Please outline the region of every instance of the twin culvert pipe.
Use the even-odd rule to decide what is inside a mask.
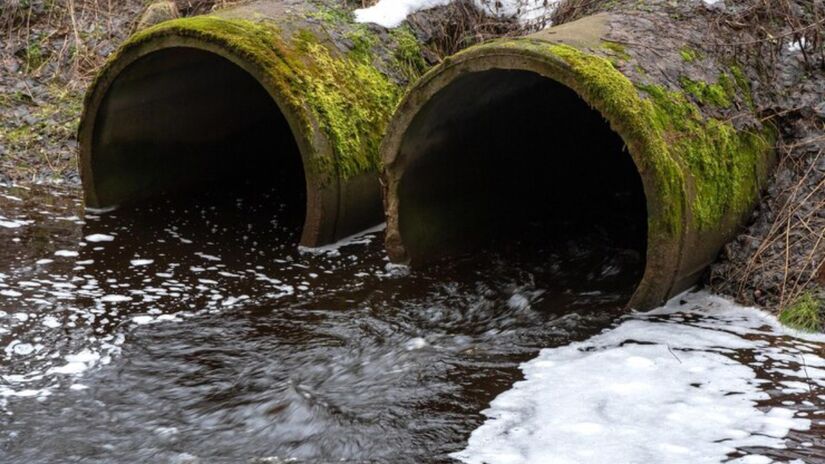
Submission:
[[[751,213],[773,164],[774,130],[755,119],[749,77],[736,65],[721,63],[673,38],[637,48],[629,30],[647,33],[644,27],[624,28],[628,17],[604,12],[524,37],[495,40],[465,49],[424,73],[419,44],[408,29],[390,31],[353,23],[345,12],[304,2],[261,1],[200,17],[171,20],[135,33],[108,62],[88,92],[79,132],[81,172],[87,205],[98,208],[116,205],[235,174],[277,176],[285,188],[299,189],[306,206],[301,245],[312,247],[334,242],[387,218],[387,250],[393,261],[419,263],[473,246],[484,228],[517,222],[520,214],[550,204],[562,211],[598,209],[600,195],[637,188],[642,217],[644,273],[628,305],[638,308],[651,308],[692,284]],[[632,203],[632,192],[618,203]]]

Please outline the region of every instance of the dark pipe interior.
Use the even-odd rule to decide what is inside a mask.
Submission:
[[[251,75],[230,61],[216,54],[201,50],[181,47],[165,49],[148,54],[126,67],[111,84],[98,112],[92,147],[92,168],[99,206],[109,206],[170,192],[230,191],[243,184],[245,189],[252,185],[276,191],[301,217],[305,207],[306,186],[300,153],[286,120],[269,94]]]
[[[606,121],[569,88],[532,72],[504,70],[491,70],[462,76],[437,93],[414,118],[401,144],[401,155],[410,161],[399,186],[400,230],[404,244],[413,263],[498,245],[527,247],[554,246],[565,253],[583,246],[601,248],[600,253],[635,253],[632,287],[636,287],[643,271],[647,229],[646,204],[641,179],[620,137],[612,131]]]

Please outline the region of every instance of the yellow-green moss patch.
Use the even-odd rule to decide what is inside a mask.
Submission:
[[[659,86],[648,85],[639,87],[646,92],[654,103],[655,119],[662,132],[662,136],[669,141],[671,151],[687,164],[694,179],[695,197],[691,206],[694,220],[699,228],[714,227],[727,213],[740,215],[749,210],[758,195],[758,177],[754,167],[762,164],[758,161],[771,150],[773,145],[773,135],[770,129],[758,131],[737,131],[730,122],[704,117],[697,106],[688,99],[684,93],[666,90]]]
[[[379,168],[378,147],[386,124],[401,96],[402,89],[374,66],[371,50],[376,40],[363,28],[353,27],[349,36],[355,45],[348,54],[329,49],[326,41],[319,40],[317,31],[302,29],[286,38],[275,23],[263,19],[255,21],[223,18],[216,16],[200,16],[169,21],[139,32],[125,43],[120,53],[164,36],[191,37],[221,48],[259,69],[264,80],[263,84],[277,95],[284,110],[293,114],[305,131],[295,136],[305,138],[306,145],[313,146],[312,134],[317,124],[330,142],[334,157],[330,158],[314,152],[305,168],[323,175],[321,179],[337,176],[344,179]],[[345,19],[328,11],[319,11],[324,20],[341,21]]]
[[[731,98],[731,89],[729,85],[724,85],[730,82],[726,74],[723,73],[720,77],[720,83],[709,83],[701,81],[695,81],[682,75],[680,81],[682,86],[685,91],[696,98],[697,101],[704,105],[712,105],[721,108],[727,108],[732,105]]]
[[[491,47],[508,47],[535,52],[562,60],[573,74],[559,73],[558,80],[572,88],[587,102],[599,110],[610,122],[612,127],[625,141],[640,171],[653,173],[655,192],[646,192],[659,204],[648,205],[658,209],[651,212],[649,228],[651,234],[673,233],[682,226],[686,216],[682,208],[683,199],[688,198],[693,224],[700,229],[715,227],[728,216],[740,217],[748,212],[758,197],[759,183],[765,172],[759,168],[773,148],[774,132],[770,127],[738,130],[728,121],[706,117],[686,91],[671,91],[656,85],[635,85],[606,59],[567,45],[517,39],[498,41],[485,45]],[[735,73],[733,78],[713,85],[711,91],[704,87],[701,94],[711,93],[710,101],[721,106],[730,106],[732,89],[740,87]]]
[[[699,59],[699,53],[695,50],[688,47],[683,47],[679,52],[682,59],[686,62],[693,62]]]
[[[645,187],[656,190],[645,192],[656,201],[648,204],[656,210],[649,212],[649,234],[663,238],[676,236],[680,233],[684,219],[683,201],[684,195],[684,178],[677,161],[671,156],[661,127],[656,122],[656,112],[650,99],[642,99],[633,83],[607,59],[563,44],[553,44],[537,40],[516,40],[495,41],[481,47],[512,47],[552,59],[561,60],[570,71],[560,71],[556,79],[573,89],[589,104],[598,109],[609,121],[613,129],[621,135],[631,152],[639,170],[652,173],[651,179],[656,180]]]

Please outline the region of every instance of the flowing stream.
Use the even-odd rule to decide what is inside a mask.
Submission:
[[[648,316],[620,309],[638,275],[641,258],[633,251],[614,248],[599,231],[552,246],[542,243],[540,229],[520,240],[419,271],[389,264],[383,249],[380,227],[327,248],[296,250],[301,217],[271,192],[247,190],[174,200],[165,199],[108,212],[84,211],[77,189],[3,186],[0,195],[0,463],[103,463],[456,462],[607,462],[586,450],[622,436],[617,462],[658,462],[656,453],[694,447],[709,456],[763,462],[824,462],[825,349],[822,341],[793,338],[765,319],[703,310],[726,303],[710,296],[690,297]],[[714,384],[705,398],[742,420],[704,428],[687,426],[706,420],[707,404],[691,404],[691,384]],[[684,402],[684,436],[663,443],[644,443],[644,433],[655,434],[659,420],[670,425],[668,404]],[[619,384],[631,384],[633,405],[661,410],[633,416],[616,394],[599,394]],[[515,423],[502,422],[502,407],[518,414]],[[632,427],[624,418],[636,417],[637,434],[616,434]],[[721,386],[715,379],[722,372],[733,372]],[[615,407],[614,415],[597,406]],[[582,354],[605,353],[605,359]]]

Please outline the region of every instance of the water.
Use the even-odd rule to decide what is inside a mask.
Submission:
[[[583,341],[622,320],[629,287],[638,278],[639,254],[615,248],[598,232],[551,247],[541,241],[540,228],[526,238],[417,272],[388,264],[378,230],[315,254],[295,249],[301,218],[271,192],[244,191],[155,203],[99,214],[84,212],[74,189],[1,187],[0,196],[0,356],[0,463],[109,462],[245,463],[250,462],[452,462],[451,454],[466,448],[469,435],[487,420],[482,410],[524,376],[518,365],[535,357],[541,349]],[[825,446],[818,438],[807,454],[822,457]]]

